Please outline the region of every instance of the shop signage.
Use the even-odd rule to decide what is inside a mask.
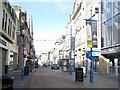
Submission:
[[[24,49],[24,54],[27,54],[28,50],[25,46]]]
[[[101,54],[106,54],[119,52],[119,49],[120,47],[114,47],[110,48],[105,48],[101,50]]]
[[[92,46],[92,40],[87,40],[87,48],[91,48]]]
[[[92,57],[97,56],[99,56],[100,55],[100,51],[92,51]],[[91,51],[87,51],[86,56],[87,58],[91,57]]]
[[[0,39],[0,43],[5,46],[6,46],[6,42],[4,40]]]

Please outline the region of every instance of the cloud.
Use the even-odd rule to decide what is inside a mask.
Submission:
[[[72,4],[74,3],[68,2],[59,2],[61,3],[54,2],[54,4],[57,10],[64,13],[65,12],[70,13],[70,12],[72,9],[71,3]]]

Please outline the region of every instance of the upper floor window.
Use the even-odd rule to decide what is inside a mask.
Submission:
[[[14,40],[15,38],[15,26],[13,25],[12,37]]]
[[[11,38],[12,28],[12,20],[10,23],[10,34],[9,34]]]
[[[5,10],[3,10],[3,14],[2,23],[2,30],[4,28],[4,24],[5,14]]]
[[[6,33],[7,23],[7,15],[6,13],[6,17],[5,26],[5,31]]]
[[[10,20],[9,18],[8,27],[8,35],[10,35]]]

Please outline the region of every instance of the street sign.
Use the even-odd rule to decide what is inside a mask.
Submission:
[[[92,40],[87,40],[87,48],[91,48],[92,46]]]

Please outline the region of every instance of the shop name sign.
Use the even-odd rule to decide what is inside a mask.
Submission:
[[[0,43],[5,46],[6,46],[6,42],[4,40],[0,39]]]
[[[102,54],[113,53],[114,53],[118,51],[116,47],[112,47],[112,48],[103,49],[101,52]]]

